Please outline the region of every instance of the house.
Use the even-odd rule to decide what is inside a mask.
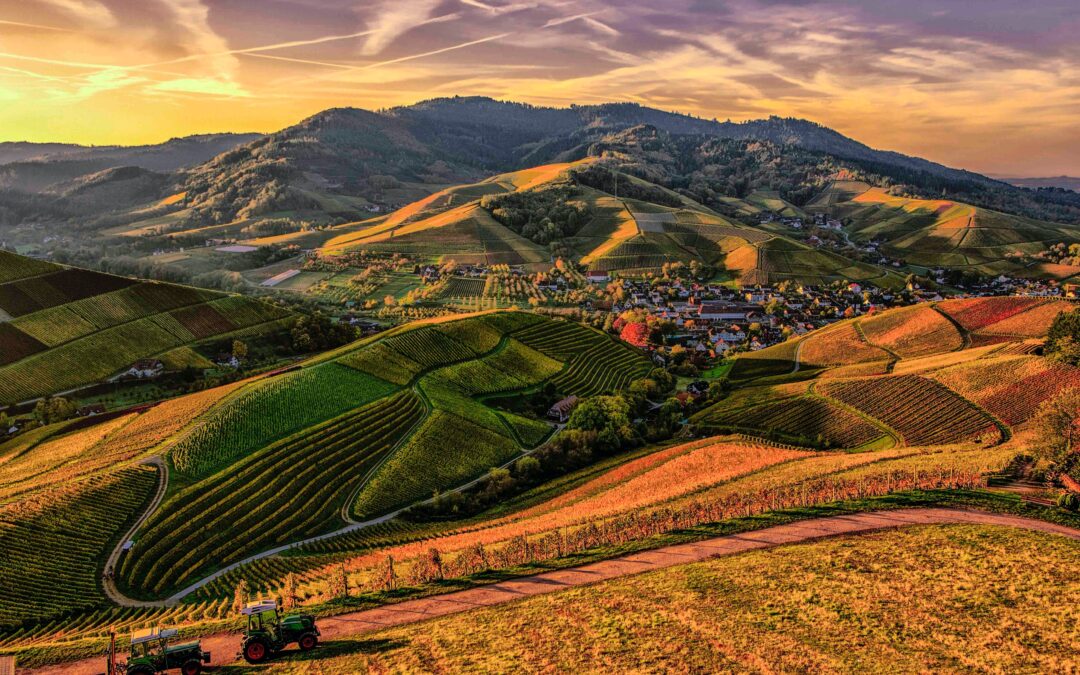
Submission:
[[[164,365],[162,361],[155,359],[143,359],[136,362],[126,371],[119,376],[122,378],[148,379],[160,376],[164,371]]]
[[[610,275],[606,272],[594,270],[591,270],[586,273],[586,280],[591,283],[607,283],[610,279]]]
[[[698,381],[694,381],[687,385],[686,390],[689,394],[696,399],[707,394],[709,387],[709,382],[702,380]]]
[[[579,402],[578,397],[571,395],[555,403],[547,412],[547,417],[560,423],[566,423],[569,419],[572,412]]]

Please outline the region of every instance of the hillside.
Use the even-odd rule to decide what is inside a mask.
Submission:
[[[694,672],[741,672],[749,661],[757,668],[786,672],[813,670],[854,672],[872,668],[887,653],[891,670],[953,669],[960,662],[978,671],[1035,667],[1051,670],[1072,658],[1068,630],[1051,620],[1053,606],[1080,601],[1075,589],[1062,582],[1061,566],[1080,564],[1080,549],[1066,537],[993,525],[934,525],[852,535],[746,553],[747,541],[717,542],[710,550],[716,559],[519,599],[520,594],[543,592],[574,582],[587,573],[549,573],[551,578],[505,583],[486,592],[488,603],[512,596],[515,602],[493,607],[471,607],[466,611],[405,626],[385,627],[340,642],[341,648],[317,658],[318,667],[335,672],[462,671],[512,662],[523,671],[545,671],[554,663],[571,672],[592,671],[601,658],[606,669],[621,672],[688,669]],[[312,666],[310,660],[294,657],[277,664],[274,672],[305,673]],[[1003,623],[1032,636],[1024,640],[999,639]],[[445,603],[431,603],[429,611],[446,613]],[[645,556],[638,555],[621,565],[626,569]],[[258,672],[241,664],[236,672]]]
[[[48,189],[55,185],[108,169],[122,167],[134,167],[156,172],[171,172],[204,163],[219,154],[240,145],[249,143],[258,138],[259,134],[236,134],[224,133],[175,138],[160,144],[140,146],[99,146],[91,147],[66,144],[0,143],[0,188],[15,189],[34,192]]]
[[[631,551],[690,536],[737,531],[784,508],[831,503],[856,496],[866,504],[888,504],[894,491],[931,490],[929,499],[953,499],[936,488],[978,488],[1032,442],[1025,425],[1038,403],[1080,380],[1079,369],[1051,363],[1034,352],[1036,341],[1066,302],[988,297],[913,306],[841,323],[788,343],[740,357],[733,372],[735,391],[691,419],[693,428],[713,432],[740,431],[800,444],[793,446],[734,435],[642,446],[612,455],[575,457],[567,469],[525,484],[478,513],[449,511],[433,520],[418,512],[365,526],[358,523],[448,491],[502,464],[521,482],[527,469],[510,461],[545,441],[551,425],[502,406],[531,391],[589,396],[626,387],[652,367],[641,354],[586,326],[516,311],[408,324],[312,359],[293,371],[229,384],[90,426],[48,426],[0,446],[0,514],[26,551],[78,550],[82,566],[65,567],[29,554],[4,605],[19,608],[1,618],[8,625],[79,611],[83,628],[62,635],[46,624],[0,634],[0,649],[36,643],[71,654],[94,648],[101,627],[166,621],[208,630],[222,626],[240,580],[254,593],[275,592],[292,573],[304,602],[334,612],[343,560],[349,587],[364,590],[365,601],[383,602],[387,557],[394,558],[399,597],[432,582],[453,589],[487,570],[518,569],[528,560],[559,565],[608,550]],[[93,577],[116,538],[152,498],[155,471],[165,498],[134,537],[136,545],[116,563],[116,585],[127,597],[182,600],[177,606],[113,607]],[[83,508],[64,531],[77,533],[79,545],[63,544],[48,524],[78,503],[95,503],[98,488],[116,497],[107,515]],[[493,476],[469,489],[486,494],[502,479]],[[995,509],[999,498],[967,492]],[[225,567],[254,554],[259,559],[234,569]],[[286,553],[260,555],[305,539]],[[432,572],[431,550],[442,560]]]
[[[831,184],[807,206],[810,211],[826,213],[843,221],[852,240],[859,242],[878,242],[883,253],[913,265],[968,270],[987,276],[1003,273],[1033,274],[1056,278],[1066,278],[1080,273],[1080,269],[1069,266],[1041,264],[1029,269],[1022,256],[1039,252],[1058,242],[1075,242],[1080,234],[1077,228],[994,211],[947,199],[926,200],[893,196],[883,189],[855,181],[839,181]]]
[[[1057,314],[1075,310],[1071,302],[1030,298],[974,298],[911,306],[842,322],[766,349],[739,355],[730,377],[747,385],[727,399],[697,414],[693,421],[710,430],[773,434],[785,439],[855,449],[888,445],[932,445],[974,441],[996,446],[1033,415],[1040,404],[1065,388],[1080,386],[1080,369],[1050,362],[1035,352]]]
[[[607,153],[575,162],[539,166],[527,170],[497,175],[475,184],[447,188],[384,217],[330,229],[321,250],[328,255],[359,249],[411,255],[437,262],[455,261],[460,264],[511,264],[537,271],[546,270],[555,254],[582,264],[590,271],[635,276],[659,273],[665,263],[692,262],[714,267],[743,284],[774,283],[788,279],[817,284],[839,280],[869,282],[885,287],[901,287],[903,280],[900,274],[850,259],[744,223],[721,214],[689,198],[638,177],[603,166],[612,158]],[[778,198],[756,193],[754,210],[783,208]],[[539,225],[546,217],[558,230],[541,231]],[[556,206],[570,209],[569,215],[557,215]]]
[[[522,313],[495,313],[450,322],[413,324],[346,347],[284,374],[243,381],[169,401],[92,426],[50,426],[0,445],[0,505],[9,502],[9,521],[17,527],[29,527],[16,504],[29,500],[55,512],[65,499],[91,499],[87,491],[122,476],[147,476],[141,464],[168,462],[168,492],[165,501],[140,532],[137,545],[117,566],[118,584],[139,596],[161,597],[215,569],[273,546],[343,528],[353,521],[386,513],[467,481],[541,443],[552,431],[548,423],[492,407],[485,400],[550,383],[554,396],[591,395],[623,388],[650,370],[644,356],[590,328]],[[82,533],[86,549],[100,551],[148,497],[131,498],[106,527]],[[42,591],[33,611],[102,604],[101,594]],[[255,535],[247,526],[275,522]],[[241,519],[234,507],[252,498]],[[266,488],[275,495],[270,500],[256,498]],[[42,574],[51,574],[54,567],[41,563]],[[310,506],[298,511],[287,505],[300,503]],[[23,576],[37,579],[28,568]]]
[[[210,340],[219,340],[233,336],[256,335],[280,328],[289,315],[283,310],[252,299],[166,283],[148,282],[57,265],[0,251],[0,404],[11,404],[69,390],[111,378],[141,359],[153,357],[171,362],[174,350]]]

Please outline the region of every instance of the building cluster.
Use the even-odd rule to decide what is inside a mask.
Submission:
[[[663,349],[654,343],[650,345],[661,356],[675,346],[711,357],[724,356],[730,352],[758,350],[839,320],[917,302],[942,300],[942,296],[934,292],[917,289],[900,294],[876,288],[865,288],[854,282],[842,286],[818,287],[788,283],[775,286],[759,286],[735,288],[720,285],[661,280],[646,281],[622,280],[620,299],[608,303],[588,302],[585,309],[604,311],[619,315],[629,312],[651,324],[667,328]]]

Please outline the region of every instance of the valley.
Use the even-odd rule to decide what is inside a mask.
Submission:
[[[334,107],[274,133],[201,136],[136,147],[0,143],[0,657],[15,656],[21,672],[98,672],[109,637],[168,626],[212,646],[216,672],[329,672],[595,669],[876,670],[884,652],[902,669],[974,670],[1074,664],[1073,629],[1058,619],[1077,594],[1067,574],[1080,534],[1080,457],[1073,442],[1080,405],[1080,204],[1060,190],[1027,189],[899,153],[879,151],[809,121],[781,118],[722,123],[627,103],[549,108],[458,96],[376,111]],[[271,666],[244,665],[235,655],[253,604],[270,602],[322,625],[322,644],[276,652]],[[1001,640],[997,625],[1017,626],[1039,639]],[[976,657],[964,651],[971,639],[989,645]]]

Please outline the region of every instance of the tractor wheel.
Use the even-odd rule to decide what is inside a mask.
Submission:
[[[243,654],[244,658],[248,663],[257,664],[266,660],[270,654],[270,649],[266,642],[260,639],[253,639],[244,644],[243,649]]]
[[[202,664],[199,660],[191,659],[184,663],[181,668],[182,675],[200,675],[202,672]]]
[[[318,638],[314,633],[305,633],[299,637],[298,644],[301,651],[309,651],[315,648],[318,644]]]

